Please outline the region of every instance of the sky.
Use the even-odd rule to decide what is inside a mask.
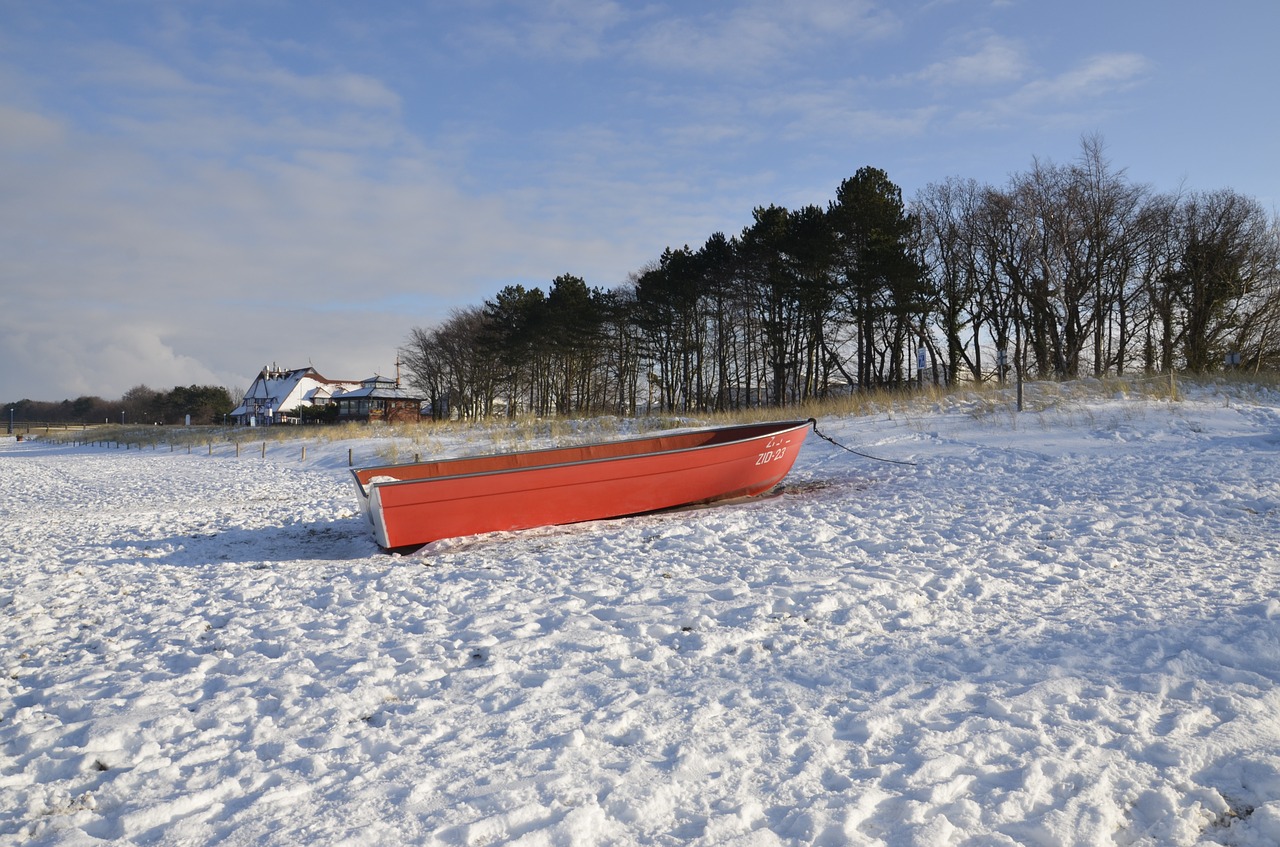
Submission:
[[[263,366],[312,367],[335,380],[394,374],[397,351],[414,327],[430,327],[514,284],[545,289],[560,274],[575,274],[594,287],[616,288],[669,247],[700,246],[712,233],[739,234],[758,205],[826,205],[841,182],[866,165],[883,169],[908,200],[930,184],[961,176],[999,187],[1037,161],[1065,164],[1079,157],[1082,137],[1100,137],[1111,166],[1159,192],[1233,190],[1280,208],[1275,54],[1280,8],[1273,0],[1032,2],[1028,0],[811,0],[744,2],[568,0],[389,0],[365,5],[315,0],[0,0],[0,401],[118,398],[134,386],[222,385],[243,391]]]

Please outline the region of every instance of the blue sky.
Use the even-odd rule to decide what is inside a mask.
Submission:
[[[819,0],[735,2],[565,0],[424,2],[0,0],[0,400],[120,396],[131,387],[216,384],[245,388],[262,365],[306,366],[338,379],[389,373],[412,326],[427,326],[514,283],[544,287],[562,272],[580,275],[592,286],[614,288],[669,246],[699,245],[714,232],[739,233],[757,205],[827,204],[841,181],[866,164],[884,169],[908,199],[929,183],[962,176],[998,186],[1039,160],[1069,163],[1086,135],[1101,135],[1112,166],[1158,191],[1233,189],[1280,208],[1275,47],[1280,11],[1275,0],[1030,2]]]

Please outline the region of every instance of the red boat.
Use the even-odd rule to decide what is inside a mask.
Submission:
[[[776,486],[792,467],[812,420],[726,426],[578,446],[353,469],[362,507],[382,548],[419,545],[446,538],[610,518],[761,494]]]

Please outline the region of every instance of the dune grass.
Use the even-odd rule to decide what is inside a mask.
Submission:
[[[223,426],[141,426],[99,425],[80,430],[51,430],[34,436],[59,443],[91,443],[114,448],[245,455],[270,452],[285,445],[305,456],[306,446],[377,440],[359,458],[363,464],[397,464],[440,453],[444,441],[456,442],[458,434],[468,434],[484,451],[503,452],[608,439],[684,427],[746,423],[772,420],[882,415],[907,418],[949,410],[999,421],[1017,421],[1015,386],[966,383],[956,387],[931,385],[867,391],[785,407],[757,407],[720,413],[649,413],[629,418],[601,415],[588,418],[526,417],[388,424],[351,423],[316,426],[231,427]],[[1228,403],[1231,397],[1255,391],[1273,391],[1280,388],[1280,376],[1268,373],[1221,375],[1207,378],[1127,376],[1029,382],[1023,385],[1023,412],[1032,413],[1058,409],[1082,409],[1093,399],[1179,402],[1186,386],[1218,391]]]

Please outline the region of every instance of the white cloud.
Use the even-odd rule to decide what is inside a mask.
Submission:
[[[21,172],[6,174],[7,201],[0,208],[0,328],[6,366],[0,385],[0,398],[33,393],[38,400],[90,393],[114,398],[139,382],[162,388],[208,380],[236,386],[267,361],[312,358],[322,371],[347,375],[386,370],[411,327],[441,319],[453,305],[479,303],[512,278],[544,284],[560,272],[581,272],[594,284],[615,284],[623,280],[619,247],[579,231],[568,231],[545,213],[557,203],[571,216],[585,212],[571,186],[559,194],[489,196],[463,192],[419,145],[399,144],[393,159],[354,150],[305,130],[262,128],[259,145],[244,144],[245,121],[186,123],[179,118],[153,118],[148,130],[173,136],[202,130],[227,137],[175,156],[150,154],[126,138],[70,130],[58,136],[55,120],[9,108],[0,113],[0,122],[35,129],[2,136],[0,156],[11,162],[20,139],[52,138]],[[292,146],[302,136],[319,143],[311,149]],[[234,155],[203,153],[225,147]]]
[[[494,14],[493,8],[471,7],[473,11],[483,12],[461,27],[469,47],[479,49],[486,58],[493,55],[533,56],[559,61],[580,61],[597,59],[610,54],[609,42],[611,30],[624,24],[636,14],[614,0],[555,0],[548,2],[534,1],[504,5],[500,14]],[[469,50],[463,52],[474,59]]]
[[[718,10],[695,16],[666,16],[642,29],[628,48],[632,56],[646,64],[665,69],[687,69],[709,74],[738,72],[755,74],[779,63],[801,66],[809,60],[813,49],[825,48],[838,41],[851,51],[858,44],[881,39],[899,27],[892,14],[868,2],[841,2],[837,0],[810,0],[793,3],[757,2],[735,7],[724,13]]]
[[[32,6],[17,34],[0,36],[0,338],[14,357],[5,364],[38,374],[49,398],[73,393],[68,381],[106,361],[125,362],[116,394],[139,381],[164,386],[178,367],[238,380],[270,361],[306,361],[342,376],[387,368],[378,357],[401,342],[408,326],[430,323],[457,305],[475,305],[510,281],[545,286],[556,273],[579,273],[593,285],[612,285],[671,246],[734,230],[756,204],[824,196],[862,163],[885,167],[895,180],[908,167],[920,183],[955,172],[987,179],[1044,152],[1043,140],[1101,128],[1134,86],[1159,80],[1139,48],[1114,53],[1031,28],[1038,14],[1000,15],[959,2],[915,8],[858,0],[692,4],[606,0],[432,0],[383,15],[344,12],[322,22],[305,3],[222,12],[136,8],[126,21],[69,22]]]
[[[221,81],[236,84],[237,91],[267,89],[284,96],[374,111],[395,112],[400,109],[400,97],[375,78],[362,74],[338,71],[310,74],[302,74],[277,66],[253,69],[233,64],[218,66],[216,71]]]
[[[1030,68],[1025,49],[1019,42],[988,33],[981,38],[976,48],[930,65],[918,73],[915,78],[940,86],[951,88],[988,86],[1015,82],[1023,78]]]
[[[0,143],[14,153],[25,150],[30,151],[43,150],[62,141],[64,134],[64,128],[61,122],[36,112],[13,107],[0,103]]]
[[[1011,99],[1011,103],[1028,107],[1050,104],[1072,103],[1130,87],[1140,81],[1150,69],[1150,62],[1138,53],[1113,53],[1093,56],[1067,71],[1056,76],[1030,82]]]
[[[97,42],[90,46],[71,48],[66,59],[75,62],[77,82],[104,91],[125,93],[131,96],[154,96],[160,94],[175,94],[190,97],[207,95],[215,90],[195,80],[178,65],[136,48],[113,42]]]
[[[823,85],[810,83],[787,90],[776,90],[758,96],[751,106],[754,111],[750,122],[783,139],[806,142],[810,146],[819,144],[846,145],[857,140],[914,137],[925,131],[939,108],[926,102],[901,98],[895,103],[874,100],[875,87],[859,80],[839,84]]]
[[[778,63],[804,64],[810,57],[809,48],[841,42],[847,47],[880,39],[900,29],[896,14],[869,0],[797,0],[784,4],[763,0],[709,8],[701,4],[658,3],[625,4],[604,0],[558,0],[548,3],[533,2],[504,6],[505,14],[495,15],[490,7],[464,28],[469,42],[487,57],[496,54],[532,57],[556,62],[613,61],[623,59],[640,67],[665,71],[694,71],[702,74],[757,73]]]
[[[54,301],[15,298],[4,304],[4,315],[0,319],[0,349],[9,369],[3,387],[5,400],[17,400],[22,387],[28,387],[31,400],[61,400],[89,394],[114,399],[141,382],[159,388],[193,384],[224,384],[224,374],[214,372],[201,359],[178,352],[183,332],[183,319],[166,320],[155,314],[133,314],[107,306],[86,307],[82,302],[71,308],[56,308]]]
[[[1113,109],[1111,95],[1128,90],[1143,82],[1151,68],[1149,60],[1135,52],[1092,56],[1060,74],[1031,80],[1004,96],[991,98],[955,112],[951,123],[956,129],[975,128],[988,130],[1016,125],[1045,124],[1064,127],[1078,133],[1081,127],[1095,126],[1099,116]]]

